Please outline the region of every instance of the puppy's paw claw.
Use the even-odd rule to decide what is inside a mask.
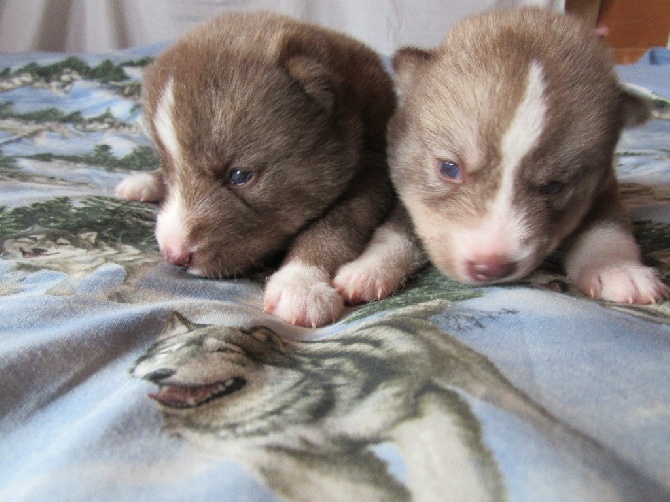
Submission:
[[[611,301],[619,303],[638,304],[654,304],[668,297],[668,288],[658,277],[653,269],[634,262],[629,263],[622,263],[596,268],[583,270],[577,280],[578,287],[585,293],[593,298]]]
[[[266,286],[264,302],[264,311],[275,315],[285,321],[295,325],[313,328],[334,322],[340,317],[344,309],[344,303],[337,291],[331,286],[328,274],[317,267],[294,263],[283,267],[269,278]]]
[[[162,200],[163,196],[163,186],[156,174],[152,173],[135,173],[124,178],[117,186],[115,190],[115,195],[120,198],[128,200],[144,202],[158,202]]]

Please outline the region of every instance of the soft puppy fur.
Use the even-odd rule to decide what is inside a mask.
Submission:
[[[198,276],[232,277],[247,273],[281,255],[285,258],[279,270],[268,279],[265,295],[265,310],[295,324],[314,327],[337,319],[345,305],[332,280],[342,265],[358,257],[373,231],[388,212],[394,196],[386,161],[386,124],[395,107],[394,87],[377,54],[360,42],[339,33],[268,12],[226,13],[189,32],[159,57],[146,72],[143,85],[143,108],[145,121],[160,156],[161,168],[157,173],[131,175],[117,187],[117,195],[131,200],[162,201],[157,220],[156,237],[164,258]]]
[[[536,9],[490,11],[464,20],[447,34],[441,45],[432,51],[409,47],[396,52],[393,61],[401,101],[389,125],[389,162],[392,179],[428,257],[444,274],[468,284],[488,284],[518,280],[529,274],[549,255],[557,253],[570,279],[587,295],[608,300],[645,304],[660,300],[667,291],[652,269],[643,265],[619,196],[613,167],[615,146],[623,127],[644,122],[650,114],[646,103],[623,89],[615,76],[610,54],[598,37],[574,18]],[[399,268],[389,282],[401,282],[405,272]],[[368,276],[380,275],[369,267]]]

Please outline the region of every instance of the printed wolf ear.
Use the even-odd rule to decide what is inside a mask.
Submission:
[[[413,80],[417,70],[427,62],[431,60],[433,56],[433,52],[415,47],[406,47],[398,50],[394,55],[392,59],[392,64],[396,77],[396,82],[399,89],[402,93],[406,90]]]
[[[631,127],[643,124],[645,122],[651,118],[651,107],[648,101],[642,97],[634,93],[623,88],[621,88],[619,101],[621,121],[623,127]]]
[[[164,327],[159,338],[163,338],[176,336],[185,334],[192,331],[198,327],[179,313],[175,311],[172,311],[165,326]]]
[[[282,33],[277,38],[276,44],[278,59],[281,65],[285,67],[291,77],[302,86],[306,94],[310,97],[322,108],[329,113],[333,111],[336,104],[337,93],[341,80],[337,75],[319,61],[319,57],[313,43],[309,40],[305,40],[295,33]]]

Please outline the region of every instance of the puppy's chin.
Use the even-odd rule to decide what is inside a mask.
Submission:
[[[234,279],[240,277],[247,277],[257,273],[266,272],[271,269],[276,260],[265,256],[253,257],[249,255],[237,255],[238,259],[234,260],[230,259],[230,254],[213,254],[201,253],[195,252],[191,261],[188,265],[184,267],[187,273],[194,276],[210,279]]]
[[[273,252],[261,253],[256,250],[244,249],[240,245],[235,251],[227,250],[213,250],[209,251],[205,249],[197,251],[193,254],[191,261],[188,265],[183,267],[188,274],[198,277],[210,279],[234,279],[242,277],[263,278],[276,269],[280,265],[285,253],[284,249]]]
[[[186,267],[186,272],[191,275],[198,277],[210,279],[231,279],[245,275],[250,271],[246,268],[232,268],[228,267],[224,269],[219,269],[204,265],[200,266],[196,263],[192,266]]]

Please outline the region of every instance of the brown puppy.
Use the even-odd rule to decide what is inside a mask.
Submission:
[[[246,273],[281,254],[286,254],[281,268],[267,280],[265,309],[292,323],[312,327],[336,320],[343,308],[343,301],[331,281],[341,265],[357,257],[392,204],[393,194],[386,162],[386,124],[396,105],[392,83],[377,54],[358,41],[329,30],[270,13],[229,13],[213,19],[184,36],[152,64],[145,75],[143,93],[145,120],[162,160],[160,172],[132,175],[117,187],[118,196],[134,200],[163,201],[157,220],[156,238],[166,260],[202,277],[232,277]]]
[[[389,163],[393,182],[430,260],[445,274],[470,285],[514,281],[527,275],[553,252],[561,257],[568,276],[586,294],[607,300],[646,304],[662,299],[667,290],[653,270],[643,265],[619,196],[613,166],[615,148],[622,127],[642,123],[650,113],[645,103],[619,86],[609,53],[595,34],[570,17],[534,9],[493,11],[474,16],[457,25],[434,51],[409,48],[398,51],[393,61],[402,102],[389,124]],[[397,245],[347,265],[370,282],[383,275],[384,288],[392,289],[405,278],[411,254],[398,258]],[[390,272],[389,256],[393,256],[401,266]],[[393,240],[402,240],[402,234],[396,231]]]

